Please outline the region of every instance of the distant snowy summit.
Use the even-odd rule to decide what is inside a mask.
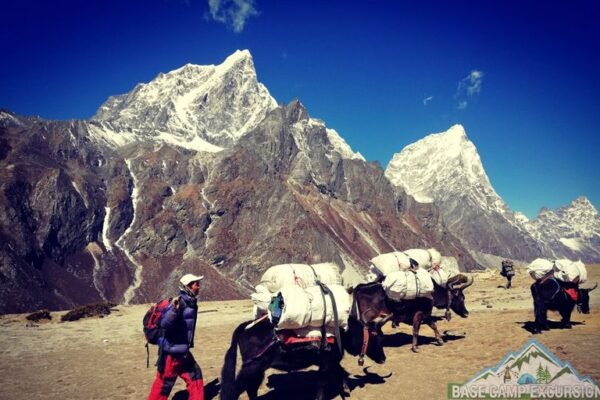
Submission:
[[[544,209],[536,219],[530,221],[522,213],[512,211],[494,189],[485,171],[475,145],[468,138],[462,125],[454,125],[447,131],[430,135],[406,147],[400,152],[394,155],[384,174],[393,185],[402,188],[420,202],[437,204],[449,229],[464,242],[467,247],[475,253],[491,254],[503,257],[511,257],[522,260],[529,260],[538,256],[580,258],[593,261],[600,260],[600,217],[591,203],[584,197],[580,197],[569,206],[553,211]]]
[[[140,83],[129,93],[110,97],[98,110],[89,123],[91,135],[114,147],[119,147],[138,142],[165,142],[189,149],[206,152],[217,152],[230,147],[241,137],[256,128],[278,105],[265,86],[258,81],[252,56],[248,50],[237,50],[219,65],[204,66],[189,64],[167,73],[162,73],[149,83]],[[309,118],[304,123],[323,127],[335,149],[342,157],[363,159],[359,153],[354,153],[350,147],[336,131],[326,127],[322,121]]]
[[[483,167],[478,153],[473,143],[468,138],[462,125],[454,125],[448,131],[429,135],[422,139],[404,148],[401,152],[394,155],[384,174],[394,185],[402,187],[419,202],[443,202],[460,194],[461,196],[468,195],[483,208],[492,208],[498,211],[503,211],[506,207],[501,199],[493,189]]]
[[[582,196],[570,203],[570,205],[561,207],[553,211],[544,207],[535,219],[526,223],[527,228],[537,239],[549,241],[556,247],[564,246],[567,250],[563,250],[563,253],[571,254],[571,258],[579,257],[583,257],[582,254],[596,254],[596,259],[600,259],[600,216],[595,208],[587,198]]]
[[[277,103],[262,83],[258,82],[251,53],[246,50],[238,50],[219,65],[202,66],[189,64],[168,73],[162,73],[149,83],[140,83],[129,93],[110,97],[98,110],[92,119],[100,126],[99,135],[105,137],[110,144],[123,145],[137,140],[141,136],[161,138],[165,141],[201,150],[214,150],[231,145],[235,140],[258,125],[270,111],[277,107]],[[111,131],[119,133],[104,135],[102,131]]]

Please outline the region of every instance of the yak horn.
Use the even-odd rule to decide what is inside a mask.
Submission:
[[[474,281],[474,280],[473,276],[466,276],[467,280],[464,282],[458,283],[458,282],[452,285],[451,289],[463,290],[472,285]]]

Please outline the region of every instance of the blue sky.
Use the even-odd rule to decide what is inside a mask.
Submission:
[[[37,115],[51,119],[89,118],[109,96],[130,91],[136,83],[149,81],[159,74],[187,64],[218,64],[237,49],[251,50],[259,79],[281,104],[299,97],[312,116],[324,120],[370,161],[378,160],[384,168],[395,152],[430,133],[444,131],[457,122],[463,125],[477,149],[493,186],[511,208],[533,217],[543,205],[555,209],[585,194],[597,208],[600,204],[600,131],[600,1],[560,1],[367,1],[189,0],[28,0],[3,4],[0,32],[0,106],[25,115]]]

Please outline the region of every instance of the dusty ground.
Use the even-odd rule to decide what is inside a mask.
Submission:
[[[118,306],[116,311],[104,318],[93,318],[63,323],[59,322],[61,313],[53,313],[53,321],[29,326],[23,315],[0,316],[0,399],[145,399],[155,373],[152,364],[156,359],[155,348],[151,348],[151,367],[146,369],[146,355],[140,321],[148,305]],[[448,382],[462,383],[485,367],[496,365],[508,351],[518,351],[532,336],[524,327],[525,322],[534,320],[529,290],[531,278],[520,271],[513,281],[514,289],[508,290],[500,287],[505,281],[496,271],[475,274],[475,284],[466,290],[470,315],[468,319],[454,317],[450,322],[440,321],[440,331],[465,332],[465,336],[451,337],[441,348],[431,343],[432,333],[426,325],[421,331],[421,353],[413,354],[410,350],[410,328],[405,325],[396,330],[386,326],[388,362],[384,365],[371,367],[367,374],[355,364],[357,359],[347,356],[343,364],[352,375],[351,397],[357,399],[446,399]],[[250,301],[202,302],[197,331],[197,347],[192,351],[203,369],[208,399],[217,398],[217,382],[224,354],[235,326],[250,314]],[[596,382],[600,382],[600,289],[592,294],[592,312],[588,315],[573,313],[574,328],[570,330],[556,329],[535,337],[562,361],[569,361],[580,374],[591,376]],[[270,370],[260,391],[262,400],[283,399],[310,399],[314,389],[314,372],[308,371],[286,374]],[[174,399],[182,400],[188,398],[179,380],[172,393]],[[590,281],[600,281],[600,265],[588,266]],[[550,320],[558,321],[558,314],[549,313]]]

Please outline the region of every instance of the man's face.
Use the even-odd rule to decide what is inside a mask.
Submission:
[[[197,295],[199,291],[200,287],[200,281],[195,281],[189,284],[190,289],[194,295]]]

